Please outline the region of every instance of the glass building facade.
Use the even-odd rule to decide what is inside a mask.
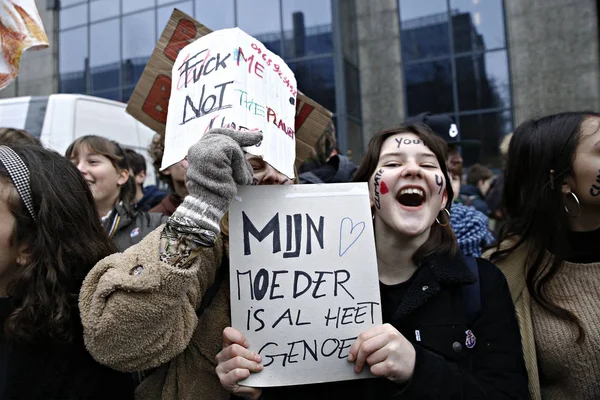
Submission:
[[[406,114],[411,116],[426,111],[451,115],[457,122],[462,139],[481,141],[479,146],[462,146],[462,153],[466,165],[479,162],[496,166],[500,165],[498,145],[502,137],[512,130],[513,125],[509,69],[504,17],[503,0],[399,0],[401,51],[405,89]]]
[[[320,0],[196,0],[190,1],[142,0],[62,0],[59,16],[59,91],[63,93],[82,93],[127,102],[131,96],[158,39],[174,8],[178,8],[214,30],[237,26],[261,41],[272,51],[282,57],[295,73],[299,89],[313,99],[335,113],[336,109],[331,2]]]
[[[345,134],[342,149],[348,148],[362,154],[364,132],[361,132],[361,104],[358,51],[360,44],[356,31],[356,0],[190,0],[173,2],[168,0],[61,0],[58,35],[59,49],[58,53],[59,91],[65,93],[84,93],[125,102],[129,100],[158,39],[174,8],[182,10],[213,30],[238,26],[264,43],[268,48],[282,57],[294,71],[300,90],[333,112],[336,124]],[[390,68],[389,74],[404,74],[405,115],[410,116],[426,111],[452,115],[459,126],[462,139],[479,140],[480,146],[463,146],[462,153],[467,165],[477,162],[500,166],[498,145],[503,135],[512,130],[513,124],[508,56],[502,0],[398,0],[402,69]]]

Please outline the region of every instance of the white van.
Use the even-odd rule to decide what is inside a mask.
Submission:
[[[143,155],[146,159],[147,165],[147,174],[146,185],[157,184],[155,172],[148,151],[154,132],[125,112],[126,104],[97,97],[77,94],[55,94],[47,96],[19,97],[6,99],[0,99],[0,127],[6,127],[24,129],[39,139],[43,145],[64,154],[69,145],[77,138],[86,135],[92,134],[108,138]]]

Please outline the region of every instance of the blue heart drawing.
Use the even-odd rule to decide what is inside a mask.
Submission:
[[[342,257],[354,244],[359,239],[363,232],[365,228],[365,222],[362,221],[354,224],[351,218],[346,217],[341,220],[340,226],[340,233],[339,252],[339,256]],[[344,247],[343,243],[345,238],[349,238],[346,241],[352,240],[350,244]]]

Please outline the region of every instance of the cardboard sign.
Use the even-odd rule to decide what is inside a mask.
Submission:
[[[371,377],[367,367],[360,375],[353,372],[354,364],[347,361],[350,347],[360,333],[382,323],[377,265],[367,183],[344,184],[239,187],[237,202],[233,201],[229,211],[230,231],[230,285],[232,326],[242,332],[250,343],[250,349],[261,354],[264,369],[243,381],[243,385],[261,387],[315,383]]]
[[[48,47],[49,43],[38,11],[34,0],[2,0],[0,10],[0,37],[2,44],[0,51],[1,55],[0,60],[0,90],[7,86],[17,77],[20,67],[20,60],[23,52],[29,49],[39,49]]]
[[[260,156],[277,170],[290,178],[294,179],[295,139],[294,119],[297,89],[294,74],[281,58],[269,51],[261,42],[237,28],[216,31],[202,37],[184,48],[179,54],[173,67],[171,93],[167,118],[164,156],[162,162],[163,169],[184,159],[189,149],[211,128],[224,127],[241,130],[261,130],[264,138],[260,144],[245,148],[248,153]]]
[[[180,50],[195,40],[211,32],[211,30],[180,10],[175,9],[160,37],[158,42],[128,103],[127,110],[132,116],[156,132],[164,134],[167,120],[167,113],[171,91],[171,76],[173,65]],[[313,155],[312,150],[326,128],[332,117],[332,113],[300,92],[298,91],[296,105],[295,131],[296,137],[296,163],[297,167],[307,158]]]

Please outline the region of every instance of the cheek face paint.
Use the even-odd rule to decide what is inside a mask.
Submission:
[[[438,195],[442,193],[441,192],[443,188],[443,178],[440,176],[436,174],[435,175],[435,180],[436,184],[439,188]]]
[[[378,170],[374,177],[374,200],[375,206],[379,209],[381,208],[380,199],[380,189],[381,191],[380,183],[381,177],[384,171],[383,167],[382,169]],[[386,189],[387,191],[387,186]]]
[[[590,190],[590,194],[592,197],[596,197],[600,195],[600,170],[599,173],[594,184],[592,184]]]
[[[388,193],[389,191],[385,182],[383,181],[382,180],[380,187],[381,196],[382,195],[384,195]]]

